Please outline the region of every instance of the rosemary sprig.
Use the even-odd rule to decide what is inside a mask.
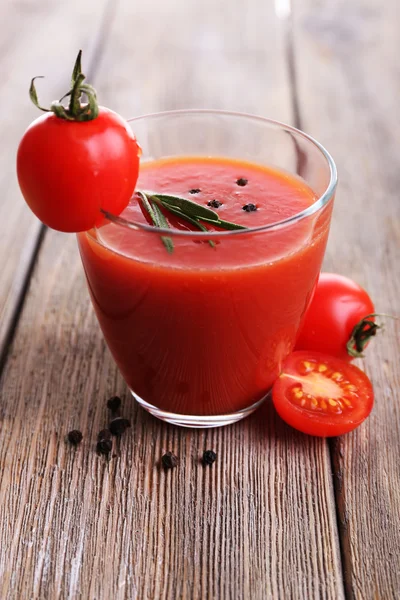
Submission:
[[[178,217],[188,222],[198,229],[204,232],[208,231],[207,227],[200,221],[202,221],[227,230],[238,230],[247,229],[247,227],[228,221],[221,219],[215,211],[188,199],[166,194],[156,194],[148,192],[138,191],[137,193],[141,199],[144,207],[148,214],[154,226],[160,228],[170,228],[170,227],[161,209],[161,207]],[[173,243],[171,238],[163,236],[162,240],[169,254],[173,251]],[[210,246],[215,248],[215,243],[211,240],[207,240]]]
[[[247,229],[247,227],[231,222],[220,219],[218,213],[213,210],[208,208],[193,201],[178,197],[178,196],[159,194],[151,194],[151,197],[161,202],[164,207],[168,210],[171,208],[178,208],[183,213],[196,219],[200,219],[227,230],[232,230]]]

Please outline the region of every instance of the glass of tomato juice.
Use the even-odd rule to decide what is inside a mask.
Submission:
[[[107,215],[103,225],[77,236],[92,300],[103,334],[117,364],[135,399],[152,414],[168,422],[190,427],[213,427],[232,423],[250,414],[263,402],[280,371],[281,363],[293,348],[300,325],[318,279],[327,241],[337,177],[335,165],[327,151],[311,137],[287,125],[255,116],[210,110],[188,110],[154,114],[133,119],[129,122],[143,150],[137,189],[183,197],[213,208],[220,218],[247,227],[240,230],[223,230],[203,221],[209,232],[195,230],[189,222],[165,213],[171,229],[158,229],[151,224],[139,198],[134,196],[126,210],[119,216]]]

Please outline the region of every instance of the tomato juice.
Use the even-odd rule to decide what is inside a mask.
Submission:
[[[129,388],[141,399],[163,411],[185,415],[222,415],[246,409],[264,397],[279,374],[281,363],[293,348],[298,330],[317,281],[327,240],[332,202],[322,209],[282,227],[253,231],[212,233],[213,245],[201,234],[191,232],[189,223],[170,218],[174,250],[168,254],[157,230],[133,229],[108,221],[102,227],[78,235],[80,250],[94,307],[107,343]],[[192,156],[150,161],[142,165],[137,189],[175,194],[205,205],[214,200],[222,203],[216,210],[221,218],[252,228],[272,224],[293,216],[310,206],[317,200],[316,195],[302,179],[273,168],[231,159]],[[133,222],[146,223],[146,216],[140,203],[134,198],[121,216]],[[257,209],[248,212],[242,207],[253,203]]]

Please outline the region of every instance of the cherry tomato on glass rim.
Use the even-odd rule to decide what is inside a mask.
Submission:
[[[355,355],[350,355],[346,345],[351,338],[354,327],[364,318],[374,313],[374,306],[367,292],[352,280],[340,275],[329,273],[321,273],[313,298],[308,308],[296,343],[295,350],[307,350],[327,353],[340,359],[349,361],[353,359],[356,354],[360,355],[369,337],[375,333],[377,328],[373,326],[367,331],[368,323],[360,329],[358,342],[354,341]]]
[[[140,149],[133,134],[125,120],[113,111],[98,105],[94,88],[84,82],[84,76],[81,72],[80,52],[74,68],[72,88],[67,95],[70,99],[69,107],[65,108],[60,102],[54,102],[49,110],[40,107],[33,80],[30,91],[31,98],[37,107],[46,112],[29,126],[20,143],[17,156],[17,176],[22,193],[30,208],[43,223],[55,229],[66,232],[86,231],[103,220],[101,210],[119,215],[127,205],[134,191],[138,176]],[[87,104],[81,104],[82,93],[88,97]]]
[[[277,412],[285,422],[303,433],[322,437],[337,436],[351,431],[360,425],[368,416],[372,410],[374,397],[372,385],[366,374],[354,365],[336,358],[320,353],[308,352],[294,352],[284,361],[281,373],[272,388],[272,399]]]

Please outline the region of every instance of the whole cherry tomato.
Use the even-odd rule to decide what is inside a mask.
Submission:
[[[302,350],[322,352],[348,361],[361,353],[369,337],[375,334],[378,327],[369,320],[360,326],[358,337],[354,341],[354,354],[350,355],[346,345],[349,341],[356,325],[366,317],[374,314],[374,306],[367,292],[352,280],[340,275],[329,273],[321,273],[313,298],[307,311],[294,350]]]
[[[272,399],[278,413],[284,421],[296,429],[310,435],[325,437],[342,435],[356,428],[365,420],[372,410],[374,397],[372,385],[366,374],[354,365],[334,357],[315,352],[306,351],[291,353],[284,362],[281,373],[272,388]]]
[[[138,176],[140,149],[133,134],[124,119],[109,109],[97,105],[96,92],[90,85],[82,83],[84,78],[80,70],[80,53],[74,69],[73,88],[69,93],[71,100],[68,110],[60,102],[54,103],[49,111],[39,106],[33,80],[31,86],[31,97],[37,106],[47,112],[29,126],[20,143],[17,156],[17,176],[22,193],[30,208],[41,221],[54,229],[66,232],[77,232],[87,230],[102,221],[102,210],[118,215],[127,205],[134,191]],[[85,93],[89,99],[88,104],[81,104],[80,97]]]

